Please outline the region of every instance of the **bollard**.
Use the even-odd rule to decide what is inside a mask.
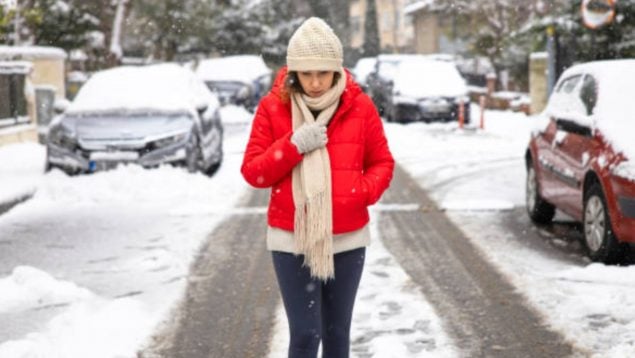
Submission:
[[[483,95],[482,94],[479,98],[480,112],[480,122],[479,127],[480,129],[484,129],[484,117],[485,103],[486,97]]]
[[[459,128],[462,129],[463,129],[464,125],[464,120],[465,116],[464,109],[464,102],[462,98],[459,102],[458,107],[458,116]]]

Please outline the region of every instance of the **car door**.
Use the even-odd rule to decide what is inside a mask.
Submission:
[[[570,93],[571,97],[567,111],[556,118],[557,130],[564,134],[554,144],[554,170],[557,178],[560,182],[560,201],[561,209],[577,219],[582,219],[583,182],[593,145],[591,118],[597,97],[597,87],[595,79],[591,75],[587,74],[582,76],[575,87]]]
[[[557,122],[558,128],[567,134],[565,138],[556,146],[556,150],[558,166],[561,171],[560,179],[565,185],[566,190],[563,190],[563,209],[578,219],[582,218],[583,188],[583,180],[587,170],[590,156],[594,146],[594,139],[592,133],[592,121],[591,117],[597,100],[597,82],[591,74],[585,74],[573,93],[577,97],[569,118],[559,118]]]
[[[562,119],[570,117],[572,96],[582,78],[581,74],[576,74],[560,80],[554,90],[549,100],[548,113],[550,121],[547,127],[538,137],[536,141],[537,149],[537,163],[540,169],[537,174],[539,179],[542,196],[547,200],[558,207],[562,206],[567,188],[566,182],[562,176],[563,172],[561,160],[558,151],[564,140],[568,135],[559,124],[562,123]]]

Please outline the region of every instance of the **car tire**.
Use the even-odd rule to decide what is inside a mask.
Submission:
[[[599,184],[595,183],[589,187],[584,196],[583,219],[583,242],[589,257],[592,261],[608,264],[620,263],[626,251],[627,245],[618,241],[613,232],[612,226],[602,188]]]
[[[223,154],[221,153],[220,159],[215,163],[211,165],[211,166],[204,170],[204,174],[211,177],[212,176],[218,171],[222,163],[223,159]]]
[[[532,162],[529,162],[527,168],[526,191],[526,207],[529,217],[534,223],[541,224],[546,224],[552,221],[555,214],[555,207],[540,196],[538,179]]]
[[[190,144],[190,148],[188,152],[187,151],[187,156],[185,161],[185,165],[189,173],[194,173],[198,171],[200,167],[201,156],[201,152],[199,146],[199,141],[197,136],[193,134],[192,137],[192,141]]]

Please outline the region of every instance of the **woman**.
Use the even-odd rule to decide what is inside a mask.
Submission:
[[[324,358],[349,357],[349,339],[353,306],[362,271],[366,246],[370,242],[368,205],[376,203],[391,181],[394,164],[376,108],[342,67],[342,45],[330,27],[319,18],[310,18],[299,27],[290,39],[287,51],[287,66],[281,69],[269,94],[262,99],[255,115],[241,170],[246,181],[258,188],[271,188],[266,239],[268,249],[272,251],[273,263],[288,319],[290,331],[289,357],[316,357],[320,341]]]

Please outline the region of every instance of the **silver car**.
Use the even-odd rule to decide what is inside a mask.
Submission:
[[[99,72],[90,78],[64,113],[53,120],[48,130],[46,163],[47,169],[59,168],[70,174],[94,172],[115,167],[122,163],[135,163],[145,167],[154,167],[164,164],[182,165],[192,172],[199,170],[211,176],[219,167],[223,157],[222,147],[223,129],[219,113],[219,101],[191,71],[175,64],[162,64],[144,67],[121,67]]]

